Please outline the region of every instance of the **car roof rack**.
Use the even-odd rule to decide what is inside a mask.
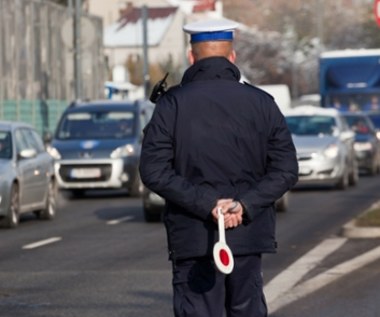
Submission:
[[[87,103],[91,101],[91,99],[89,98],[83,98],[85,99],[80,99],[74,100],[69,104],[69,108],[70,108],[74,107],[79,106],[83,103]]]

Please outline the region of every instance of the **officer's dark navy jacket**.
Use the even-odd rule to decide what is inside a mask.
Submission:
[[[169,252],[171,259],[181,259],[200,256],[211,255],[214,242],[218,239],[217,226],[210,215],[219,198],[234,198],[243,204],[245,210],[244,223],[236,228],[226,230],[226,240],[234,255],[274,252],[276,248],[275,233],[275,213],[274,202],[297,182],[298,168],[294,146],[284,118],[271,96],[255,87],[239,83],[240,73],[236,66],[223,57],[211,57],[198,61],[185,72],[181,84],[170,89],[159,99],[152,118],[145,131],[140,166],[141,179],[146,186],[166,199],[167,204],[164,220],[168,235]]]

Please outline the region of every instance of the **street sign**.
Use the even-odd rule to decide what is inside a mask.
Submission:
[[[375,0],[374,5],[374,12],[377,24],[380,26],[380,0]]]

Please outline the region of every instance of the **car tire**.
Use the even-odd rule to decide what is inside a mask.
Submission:
[[[359,170],[357,165],[356,163],[353,167],[349,176],[349,185],[352,186],[356,186],[359,180]]]
[[[128,189],[129,195],[132,197],[141,197],[143,192],[144,186],[142,182],[139,174],[137,174],[135,179],[132,184]]]
[[[10,203],[8,211],[6,216],[0,220],[0,226],[6,228],[14,228],[18,226],[20,217],[19,212],[20,208],[19,193],[19,186],[15,183],[14,183],[11,188],[10,199]]]
[[[158,209],[154,208],[148,208],[144,206],[143,211],[144,209],[144,215],[145,221],[151,223],[156,222],[160,222],[161,220],[161,213]]]
[[[57,191],[56,184],[54,179],[51,179],[49,183],[48,195],[47,196],[46,202],[46,206],[44,209],[37,212],[37,216],[41,219],[45,220],[49,220],[53,219],[56,215],[57,203]]]
[[[343,174],[340,179],[337,183],[336,185],[337,189],[342,190],[344,190],[348,188],[349,184],[349,174],[347,170],[347,168],[343,173]]]
[[[377,165],[375,161],[376,160],[372,160],[370,167],[369,165],[367,169],[368,175],[372,176],[376,175],[377,169]]]

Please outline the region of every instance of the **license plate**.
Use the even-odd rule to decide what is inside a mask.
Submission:
[[[71,170],[71,174],[70,174],[72,178],[99,178],[101,175],[101,170],[98,168],[76,168]]]

